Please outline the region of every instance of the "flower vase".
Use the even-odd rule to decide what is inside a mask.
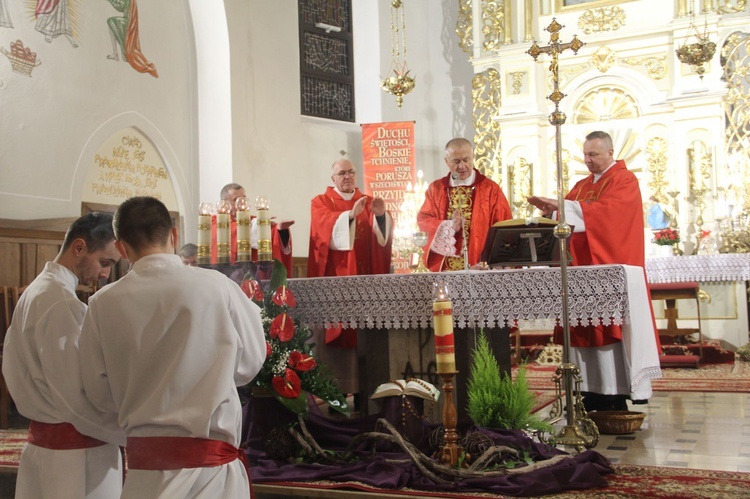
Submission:
[[[657,245],[655,253],[655,257],[670,257],[674,255],[673,250],[673,246],[671,245]]]

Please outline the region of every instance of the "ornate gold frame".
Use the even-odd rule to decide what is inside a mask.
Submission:
[[[594,8],[606,6],[617,5],[632,1],[634,0],[590,0],[580,4],[572,5],[564,5],[565,0],[555,0],[555,12],[567,12]]]

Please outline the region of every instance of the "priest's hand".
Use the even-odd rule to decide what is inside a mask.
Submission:
[[[277,230],[285,230],[290,228],[295,222],[294,220],[285,220],[277,222]]]
[[[367,201],[367,196],[364,196],[356,201],[349,213],[349,219],[352,220],[362,213],[365,207],[366,199]]]
[[[462,229],[463,223],[463,217],[461,216],[461,212],[457,210],[457,211],[454,212],[452,221],[454,232],[458,232]]]
[[[378,197],[374,197],[372,201],[371,206],[372,213],[376,216],[383,216],[385,213],[385,204],[383,199]]]
[[[552,214],[552,212],[558,210],[558,202],[556,199],[544,197],[532,196],[527,198],[528,202],[540,210],[541,210],[544,216],[548,216]]]

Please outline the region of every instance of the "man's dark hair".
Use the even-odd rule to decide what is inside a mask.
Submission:
[[[67,250],[75,239],[83,239],[86,243],[87,251],[97,251],[102,249],[109,243],[115,239],[113,228],[113,216],[109,213],[93,212],[79,218],[70,225],[66,233],[62,247],[62,251]]]
[[[136,249],[141,249],[147,246],[161,245],[167,242],[173,225],[171,217],[168,210],[164,204],[156,198],[143,196],[130,198],[119,206],[114,216],[113,224],[115,237],[119,240],[125,242]]]
[[[189,257],[196,256],[198,251],[197,245],[192,243],[187,243],[182,246],[180,253],[180,257]]]
[[[244,188],[240,184],[236,183],[229,183],[223,187],[220,193],[220,199],[223,200],[229,200],[229,191],[232,190],[236,191]]]
[[[467,145],[473,149],[472,143],[468,140],[464,138],[458,137],[459,138],[454,138],[448,141],[445,146],[445,150],[446,156],[448,153],[448,149],[453,148],[457,148],[462,146]]]
[[[611,136],[607,132],[601,131],[595,131],[590,133],[585,137],[586,141],[597,139],[603,140],[608,149],[613,149],[613,142]]]

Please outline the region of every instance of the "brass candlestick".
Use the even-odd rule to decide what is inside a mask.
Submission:
[[[439,460],[442,464],[453,467],[457,466],[459,461],[460,456],[463,451],[462,447],[458,443],[458,435],[456,430],[457,424],[457,412],[453,397],[453,379],[457,371],[451,372],[441,372],[439,374],[443,380],[444,404],[442,418],[444,429],[444,444],[440,450],[439,456]]]

